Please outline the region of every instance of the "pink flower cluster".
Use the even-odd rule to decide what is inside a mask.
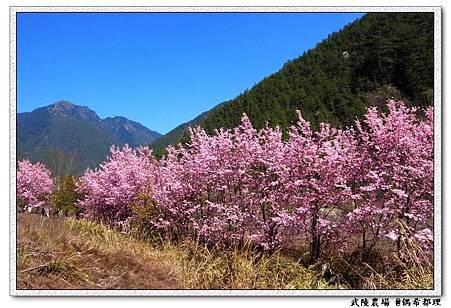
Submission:
[[[54,183],[50,172],[43,164],[39,163],[33,164],[27,160],[23,160],[18,163],[17,176],[17,195],[18,201],[22,208],[26,210],[31,210],[38,207],[49,206],[52,192],[54,187]]]
[[[381,236],[397,241],[399,246],[401,240],[421,229],[431,227],[433,212],[434,147],[433,124],[433,108],[428,108],[420,121],[416,118],[416,108],[407,108],[403,103],[388,102],[389,115],[380,115],[375,108],[369,108],[363,123],[357,122],[357,129],[356,140],[363,145],[358,147],[353,161],[357,170],[348,181],[352,188],[354,210],[347,214],[348,220],[347,232],[361,235],[363,246],[369,244],[370,250]]]
[[[89,171],[82,177],[79,188],[86,196],[80,203],[91,217],[113,223],[122,223],[131,217],[130,205],[139,201],[138,195],[148,192],[156,202],[159,211],[150,223],[174,237],[190,236],[209,242],[228,244],[250,240],[268,250],[273,250],[287,244],[289,237],[295,234],[305,239],[310,247],[311,262],[317,260],[326,250],[346,251],[351,238],[358,239],[362,251],[371,251],[381,238],[392,239],[396,242],[409,235],[404,230],[414,234],[431,227],[433,211],[433,111],[431,107],[422,115],[417,115],[417,109],[407,107],[401,102],[389,101],[387,114],[378,112],[376,108],[370,108],[362,122],[356,121],[356,128],[337,129],[323,123],[315,133],[299,112],[298,123],[289,129],[286,139],[279,128],[266,127],[260,130],[255,130],[245,114],[242,118],[241,125],[233,129],[219,129],[210,137],[201,127],[190,130],[191,141],[187,146],[169,147],[167,156],[159,161],[152,160],[150,151],[143,148],[135,150],[128,148],[112,149],[111,156],[97,171]]]
[[[140,194],[150,193],[153,184],[152,180],[156,172],[156,166],[153,162],[152,157],[151,150],[146,147],[142,147],[135,149],[126,146],[120,149],[113,146],[110,150],[110,155],[107,160],[95,171],[88,169],[77,184],[77,191],[85,196],[79,201],[79,205],[84,211],[85,217],[104,222],[106,224],[119,226],[127,223],[132,214],[130,206],[141,203]]]

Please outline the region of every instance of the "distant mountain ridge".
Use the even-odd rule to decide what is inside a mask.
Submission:
[[[120,116],[116,116],[114,117],[108,117],[102,120],[102,124],[105,130],[106,130],[122,143],[124,144],[128,144],[133,147],[141,145],[147,145],[159,139],[162,135],[159,133],[151,130],[141,124],[137,122],[132,121],[124,117]]]
[[[142,145],[148,145],[161,137],[160,133],[151,130],[139,123],[120,116],[110,117],[102,119],[89,107],[76,105],[68,101],[62,101],[36,109],[31,112],[17,113],[17,160],[26,159],[43,162],[57,173],[65,173],[70,172],[79,174],[87,168],[94,168],[106,158],[111,144],[120,146],[126,144],[135,147]]]
[[[53,114],[67,116],[76,119],[88,122],[95,124],[102,125],[102,121],[100,117],[94,111],[90,109],[86,106],[79,106],[72,103],[68,101],[62,101],[43,107]]]

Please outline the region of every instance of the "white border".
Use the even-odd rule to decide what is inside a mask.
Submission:
[[[190,6],[179,6],[165,7],[161,6],[149,7],[132,7],[128,6],[106,7],[99,6],[73,7],[67,7],[63,6],[53,7],[38,6],[34,7],[10,7],[10,160],[10,295],[17,296],[364,296],[409,296],[413,297],[436,296],[441,296],[442,292],[441,219],[442,208],[441,197],[441,131],[442,127],[441,118],[441,58],[441,7],[433,6],[425,7],[421,6],[411,7],[367,7],[361,6],[343,7],[335,6],[313,7],[277,6],[240,7],[236,6],[225,7],[215,6],[202,7]],[[434,163],[434,253],[434,290],[428,290],[16,290],[16,283],[16,16],[17,12],[366,12],[434,12],[434,18],[434,151],[435,158]]]

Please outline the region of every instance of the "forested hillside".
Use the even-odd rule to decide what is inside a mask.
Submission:
[[[256,128],[262,128],[267,121],[271,126],[279,125],[286,128],[296,120],[295,110],[300,110],[304,118],[312,123],[315,129],[321,121],[338,126],[351,125],[356,117],[361,116],[369,105],[384,105],[386,98],[402,98],[411,105],[420,106],[433,105],[433,74],[434,68],[433,46],[434,36],[433,13],[368,13],[362,18],[333,34],[298,58],[287,62],[280,71],[264,79],[251,89],[241,94],[232,100],[224,102],[193,120],[181,125],[152,144],[155,149],[161,149],[168,145],[187,140],[186,127],[200,125],[210,133],[215,129],[222,127],[233,127],[239,124],[242,113],[246,113]]]

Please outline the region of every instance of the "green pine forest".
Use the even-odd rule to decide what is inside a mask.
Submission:
[[[287,62],[279,71],[263,79],[253,87],[229,101],[224,102],[187,123],[181,125],[156,141],[152,145],[158,155],[162,154],[166,145],[189,141],[186,127],[200,125],[209,133],[220,127],[230,128],[239,124],[242,113],[246,113],[256,128],[260,128],[266,125],[288,127],[296,121],[296,110],[300,110],[303,116],[317,129],[320,122],[326,122],[338,127],[353,125],[355,119],[362,116],[367,106],[374,105],[382,109],[387,98],[404,99],[408,104],[423,107],[433,104],[434,68],[434,13],[368,13],[358,20],[348,25],[338,32],[334,33],[298,58]]]

